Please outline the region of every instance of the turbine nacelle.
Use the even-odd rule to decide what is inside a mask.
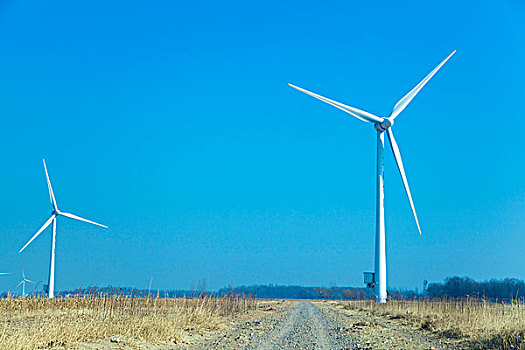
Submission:
[[[379,132],[383,132],[387,130],[388,128],[392,127],[394,123],[394,119],[390,118],[384,118],[383,122],[374,124],[375,129]]]

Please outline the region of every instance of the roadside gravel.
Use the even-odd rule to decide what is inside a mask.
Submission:
[[[337,302],[333,301],[321,301],[315,303],[324,313],[331,316],[334,321],[342,328],[341,332],[351,335],[353,342],[353,349],[430,349],[434,350],[441,349],[461,349],[460,345],[457,340],[440,338],[433,334],[407,322],[403,318],[375,317],[364,311],[346,309]]]

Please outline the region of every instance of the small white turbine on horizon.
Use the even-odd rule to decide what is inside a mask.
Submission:
[[[26,282],[32,283],[34,284],[36,283],[26,278],[23,268],[22,270],[22,279],[18,285],[15,287],[18,288],[21,284],[22,286],[22,296],[25,296],[25,286]]]
[[[384,161],[384,132],[386,131],[396,163],[400,173],[408,198],[419,233],[421,236],[421,230],[408,184],[400,152],[391,128],[394,123],[395,118],[400,114],[423,87],[433,76],[449,59],[456,51],[455,50],[446,58],[417,85],[396,104],[388,117],[381,117],[370,113],[341,103],[311,92],[291,84],[290,86],[302,92],[314,97],[339,109],[363,121],[374,123],[374,126],[377,131],[377,164],[376,229],[375,266],[375,294],[379,302],[385,302],[387,298],[386,283],[386,258],[385,235],[384,202],[384,187],[383,183]]]
[[[107,226],[85,219],[73,214],[60,211],[58,208],[51,184],[49,176],[47,170],[45,159],[43,159],[43,163],[50,197],[50,201],[53,209],[50,217],[44,224],[28,242],[20,249],[19,253],[20,253],[53,222],[53,228],[51,246],[50,271],[49,273],[48,288],[49,288],[48,295],[49,299],[54,297],[54,284],[55,262],[55,253],[56,231],[56,218],[59,216],[64,216],[73,219],[89,223],[106,228]]]

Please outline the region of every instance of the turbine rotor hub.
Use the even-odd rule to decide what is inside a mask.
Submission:
[[[375,123],[374,125],[375,129],[379,132],[384,132],[394,124],[394,120],[392,119],[386,118],[385,117],[381,123]]]

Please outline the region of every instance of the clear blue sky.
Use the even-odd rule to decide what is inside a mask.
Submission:
[[[146,287],[153,274],[153,288],[190,288],[192,282],[205,278],[210,289],[232,284],[362,285],[362,272],[373,270],[375,223],[375,130],[369,125],[286,86],[290,82],[376,114],[387,115],[395,103],[455,48],[457,53],[416,97],[394,126],[424,234],[419,236],[391,153],[385,158],[388,278],[389,287],[420,287],[423,280],[438,281],[455,274],[480,279],[514,277],[525,279],[525,196],[522,130],[525,120],[525,6],[522,1],[378,2],[218,2],[180,3],[176,2],[92,1],[81,5],[67,1],[4,1],[0,9],[0,160],[1,212],[0,271],[15,272],[14,276],[0,276],[0,290],[14,289],[23,266],[29,279],[47,281],[51,234],[48,230],[20,255],[18,251],[51,213],[41,158],[45,156],[60,208],[109,225],[109,231],[61,217],[58,223],[56,281],[57,290],[95,284]]]

